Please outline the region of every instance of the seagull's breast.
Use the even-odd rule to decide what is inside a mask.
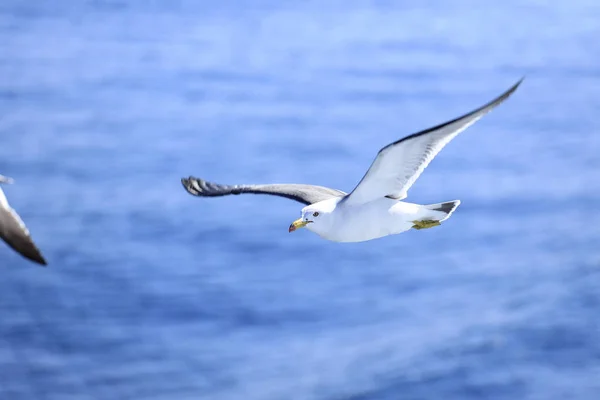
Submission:
[[[391,199],[384,198],[369,203],[358,205],[345,205],[343,202],[338,205],[332,214],[332,223],[326,231],[317,233],[322,237],[329,240],[339,242],[360,242],[370,240],[405,231],[411,228],[412,224],[402,217],[403,216],[393,209],[399,202]]]

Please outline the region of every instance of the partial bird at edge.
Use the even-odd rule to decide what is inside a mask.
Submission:
[[[10,206],[6,197],[0,186],[0,237],[12,248],[22,256],[40,265],[45,266],[48,264],[33,241],[29,232],[26,226],[14,209]],[[0,183],[5,184],[10,184],[14,182],[12,178],[0,175]]]

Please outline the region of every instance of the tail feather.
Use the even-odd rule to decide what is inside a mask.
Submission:
[[[450,217],[451,215],[460,204],[460,200],[453,200],[455,201],[451,201],[440,203],[427,205],[424,207],[430,210],[442,212],[447,215],[441,220],[444,220]]]

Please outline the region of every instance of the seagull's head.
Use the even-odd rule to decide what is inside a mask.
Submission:
[[[329,199],[304,207],[301,212],[302,214],[301,218],[294,221],[289,227],[289,233],[301,228],[305,227],[313,232],[320,233],[326,231],[331,224],[333,217],[332,215],[336,205],[337,205],[338,199]]]

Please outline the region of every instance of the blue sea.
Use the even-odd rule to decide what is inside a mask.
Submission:
[[[0,243],[0,400],[149,399],[284,400],[511,399],[600,399],[600,2],[595,0],[555,1],[319,1],[164,1],[4,1],[0,3],[0,173],[16,179],[3,189],[50,264],[40,269]],[[179,179],[192,175],[221,183],[310,183],[351,191],[382,146],[402,137],[461,115],[496,97],[524,75],[525,81],[511,98],[459,136],[442,151],[408,193],[408,201],[428,204],[461,198],[461,206],[442,226],[350,245],[328,242],[305,230],[289,234],[287,228],[300,214],[301,204],[277,197],[247,195],[205,199],[186,194]]]

